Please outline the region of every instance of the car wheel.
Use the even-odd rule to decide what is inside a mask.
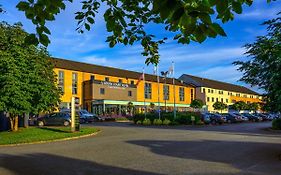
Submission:
[[[70,122],[68,121],[64,121],[63,125],[65,126],[69,126],[70,124]]]
[[[227,120],[227,123],[231,124],[232,123],[231,120]]]
[[[39,127],[43,127],[44,126],[44,122],[42,121],[38,121],[38,125]]]

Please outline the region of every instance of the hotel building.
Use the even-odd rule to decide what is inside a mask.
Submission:
[[[228,106],[233,104],[238,101],[244,101],[244,102],[249,104],[250,103],[256,102],[258,103],[262,102],[262,96],[259,94],[245,87],[232,84],[214,80],[203,78],[185,74],[184,74],[178,79],[181,80],[187,84],[193,84],[196,88],[195,93],[196,99],[201,99],[204,103],[206,106],[206,110],[210,111],[211,112],[220,112],[215,110],[214,111],[213,105],[215,102],[220,101],[228,105]],[[228,109],[224,111],[225,112],[229,111],[228,110]]]
[[[128,103],[131,101],[138,111],[144,111],[146,105],[147,110],[153,102],[156,110],[159,102],[162,110],[172,110],[174,105],[174,94],[175,96],[175,102],[177,110],[181,111],[188,110],[191,102],[195,97],[195,87],[187,83],[183,83],[182,81],[175,79],[175,85],[173,85],[173,79],[160,77],[160,84],[157,80],[157,76],[149,74],[145,74],[145,81],[141,81],[137,84],[142,73],[115,68],[96,65],[61,59],[53,58],[52,60],[55,67],[54,71],[58,76],[58,85],[63,92],[61,100],[60,108],[69,108],[71,103],[71,97],[73,96],[78,99],[80,107],[97,114],[122,114],[126,111]]]

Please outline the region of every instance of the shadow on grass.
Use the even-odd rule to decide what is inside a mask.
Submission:
[[[145,174],[154,175],[161,175],[158,173],[146,172],[146,171],[117,167],[106,165],[101,164],[96,162],[89,161],[55,155],[42,153],[33,153],[35,154],[16,155],[0,154],[0,167],[8,170],[14,174],[19,175],[25,174],[32,175],[92,175],[108,175],[112,174],[127,175],[141,175]]]
[[[38,127],[41,129],[55,132],[64,133],[71,133],[70,129],[69,131],[60,129],[58,128],[44,127]]]

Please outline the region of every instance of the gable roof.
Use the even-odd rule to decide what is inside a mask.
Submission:
[[[55,68],[65,69],[69,70],[85,72],[89,73],[96,74],[111,76],[127,78],[134,79],[139,79],[142,73],[140,72],[131,71],[122,69],[104,66],[97,65],[69,60],[58,58],[51,58]],[[157,76],[149,74],[145,74],[145,79],[146,81],[157,82]],[[194,86],[190,84],[181,82],[180,80],[176,79],[175,80],[175,84],[181,86]],[[173,79],[171,78],[167,78],[166,83],[169,84],[173,84]],[[164,81],[163,77],[158,78],[160,79],[160,83],[164,83]]]
[[[197,87],[208,87],[210,88],[223,90],[227,91],[243,93],[247,94],[260,95],[260,94],[247,88],[246,87],[237,85],[224,82],[219,81],[195,76],[186,74],[183,74],[179,79],[184,81],[186,83],[190,83],[196,86]]]

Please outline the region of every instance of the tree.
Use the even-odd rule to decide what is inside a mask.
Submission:
[[[226,36],[225,32],[217,22],[221,21],[224,23],[234,19],[234,13],[241,14],[243,4],[250,6],[254,0],[191,0],[187,1],[171,0],[136,0],[132,1],[126,0],[86,0],[81,2],[82,7],[81,11],[75,13],[76,15],[75,19],[78,21],[76,30],[82,34],[85,29],[89,31],[95,22],[95,15],[99,12],[101,6],[105,7],[104,18],[107,30],[111,34],[107,38],[106,42],[108,42],[110,47],[114,47],[117,43],[128,44],[132,45],[136,42],[141,43],[143,50],[142,55],[146,57],[146,64],[152,63],[157,64],[159,60],[158,46],[163,43],[168,38],[164,37],[159,39],[153,34],[147,33],[145,29],[148,24],[157,24],[164,27],[167,31],[173,33],[173,39],[182,44],[187,44],[193,41],[201,43],[208,37],[215,38],[217,35]],[[17,5],[18,10],[25,12],[26,17],[31,20],[36,27],[37,35],[33,34],[29,35],[26,40],[35,44],[41,43],[46,46],[51,42],[48,37],[51,33],[46,26],[46,22],[55,20],[55,16],[66,8],[66,2],[71,2],[74,0],[22,0]],[[267,0],[269,3],[271,0]]]
[[[128,102],[127,107],[128,111],[130,114],[131,116],[133,114],[134,106],[135,105],[131,102]]]
[[[264,22],[263,25],[267,25],[267,31],[268,33],[264,36],[259,36],[254,43],[250,44],[246,44],[244,47],[248,50],[244,53],[251,58],[246,62],[238,61],[234,62],[234,64],[239,66],[239,70],[243,72],[243,76],[240,80],[264,90],[266,96],[264,99],[268,108],[272,111],[281,111],[281,87],[280,89],[281,81],[281,20],[281,11],[277,18]]]
[[[231,104],[231,109],[238,110],[236,111],[246,110],[247,108],[247,104],[243,101],[239,101],[237,102],[232,105]]]
[[[28,34],[22,29],[22,25],[18,23],[10,26],[8,23],[2,22],[0,25],[0,92],[0,111],[8,112],[12,131],[18,131],[18,117],[23,114],[33,112],[31,113],[37,114],[41,112],[54,109],[58,104],[61,92],[57,89],[56,82],[57,82],[55,73],[53,71],[53,66],[50,60],[50,58],[45,48],[37,47],[33,45],[28,45],[23,41]]]
[[[248,107],[247,108],[248,110],[253,111],[257,111],[259,108],[259,104],[254,102],[252,103],[247,104]]]
[[[226,108],[229,106],[226,106],[228,105],[222,102],[217,101],[217,103],[216,101],[213,105],[213,108],[216,110],[220,110],[222,114],[222,110],[228,109]]]
[[[204,104],[202,100],[198,99],[194,99],[194,101],[193,99],[190,105],[190,107],[197,109],[201,109],[202,108]]]

